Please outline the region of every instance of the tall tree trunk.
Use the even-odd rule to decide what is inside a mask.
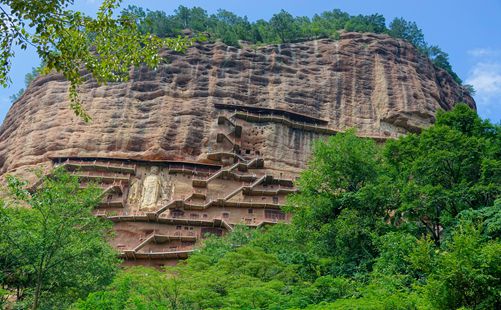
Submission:
[[[38,309],[39,302],[41,290],[41,281],[38,281],[35,292],[35,294],[32,309],[33,310],[34,310]]]
[[[42,285],[42,275],[40,270],[37,275],[37,280],[34,299],[32,307],[32,310],[34,310],[38,309],[39,305],[40,298]]]

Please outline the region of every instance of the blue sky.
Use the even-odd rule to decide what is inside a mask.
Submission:
[[[283,8],[294,15],[309,16],[327,10],[338,8],[351,14],[366,14],[379,13],[384,15],[388,23],[395,17],[401,17],[415,22],[422,28],[428,43],[437,45],[450,55],[450,61],[454,69],[466,83],[474,85],[477,92],[475,96],[479,114],[498,124],[501,119],[501,0],[456,1],[448,0],[392,1],[388,0],[348,0],[342,1],[310,0],[306,1],[296,0],[279,1],[275,0],[229,1],[216,0],[194,1],[183,1],[169,0],[161,1],[148,0],[144,1],[123,1],[123,6],[133,4],[153,10],[163,10],[171,14],[179,5],[202,7],[212,14],[221,8],[234,12],[239,15],[246,16],[251,20],[268,19]],[[13,83],[7,88],[0,88],[0,121],[3,120],[11,104],[9,97],[24,86],[24,75],[40,63],[34,50],[18,51],[14,59],[10,77]],[[95,13],[101,0],[75,0],[75,8],[91,15]]]

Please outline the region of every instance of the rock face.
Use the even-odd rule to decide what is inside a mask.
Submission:
[[[115,219],[118,235],[115,244],[126,258],[166,260],[183,256],[204,232],[222,233],[240,221],[257,226],[269,222],[288,219],[278,209],[286,193],[293,191],[292,181],[306,165],[314,140],[355,126],[361,136],[385,139],[420,130],[432,123],[437,109],[451,109],[455,103],[462,101],[475,108],[474,100],[444,71],[436,68],[410,44],[384,35],[345,33],[336,41],[325,39],[277,46],[233,48],[222,44],[200,44],[189,49],[185,56],[164,51],[167,62],[154,71],[143,68],[130,71],[130,82],[99,86],[89,78],[80,90],[83,105],[94,120],[89,124],[82,123],[68,108],[68,83],[58,74],[38,77],[11,109],[0,130],[0,175],[10,172],[24,173],[29,167],[63,165],[81,176],[82,180],[99,179],[108,195],[97,212]]]
[[[0,131],[0,174],[23,165],[39,163],[54,155],[81,155],[151,159],[178,159],[203,160],[210,144],[208,137],[217,111],[214,107],[215,103],[247,105],[292,111],[327,120],[329,127],[340,131],[353,126],[363,135],[383,136],[416,131],[432,122],[437,108],[450,109],[457,101],[465,101],[474,108],[474,102],[444,71],[436,69],[409,44],[386,36],[366,34],[346,33],[337,41],[323,40],[254,49],[248,48],[238,49],[220,44],[203,44],[190,49],[186,55],[166,55],[169,63],[154,71],[144,68],[131,73],[131,82],[101,86],[88,82],[81,89],[81,97],[94,120],[89,124],[82,123],[68,109],[67,84],[60,75],[48,75],[36,79],[25,94],[11,109]],[[300,144],[308,144],[311,134],[301,135],[284,127],[272,137],[266,134],[255,138],[263,143],[260,147],[267,158],[292,168],[303,168],[306,157],[296,151]]]

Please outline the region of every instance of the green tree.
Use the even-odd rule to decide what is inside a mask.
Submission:
[[[155,11],[145,10],[139,7],[135,6],[129,6],[122,11],[122,15],[127,16],[135,21],[139,30],[142,34],[147,34],[149,33],[154,34],[161,38],[170,37],[176,37],[179,33],[180,27],[177,25],[175,20],[162,11]]]
[[[181,30],[186,29],[190,29],[196,31],[203,31],[207,30],[208,17],[207,13],[203,8],[197,7],[189,8],[181,5],[175,10],[175,14],[173,17],[177,22]]]
[[[453,79],[457,83],[461,85],[462,81],[460,77],[453,71],[452,66],[449,61],[449,55],[445,52],[439,47],[435,45],[434,45],[427,48],[426,53],[425,53],[435,66],[439,67],[439,68],[443,69],[450,74]]]
[[[189,24],[190,24],[191,10],[187,7],[180,5],[176,10],[175,12],[178,19],[182,28],[188,28]]]
[[[70,309],[92,310],[97,309],[185,309],[180,302],[180,292],[178,288],[179,284],[174,277],[171,277],[162,271],[151,268],[143,267],[135,267],[125,269],[119,272],[112,282],[105,290],[89,294],[86,298],[75,303]]]
[[[395,141],[388,141],[385,150],[386,159],[395,181],[399,189],[401,202],[395,211],[404,217],[420,223],[438,246],[444,234],[448,229],[452,228],[459,213],[465,210],[491,206],[500,191],[499,175],[494,171],[499,171],[499,129],[486,122],[482,122],[475,112],[465,105],[459,105],[450,112],[437,114],[437,125],[424,130],[420,135],[410,135]]]
[[[476,93],[476,91],[473,85],[469,84],[463,84],[463,87],[466,92],[471,96],[474,96]]]
[[[469,209],[464,211],[459,214],[459,219],[465,221],[471,222],[476,224],[480,226],[482,231],[486,237],[493,239],[501,239],[501,200],[499,197],[494,203],[494,205],[492,206],[483,207],[478,209]]]
[[[320,14],[315,14],[312,20],[312,26],[315,32],[323,36],[329,36],[335,33],[339,30],[344,29],[345,25],[350,18],[349,14],[338,9],[331,11],[326,11]]]
[[[79,70],[86,69],[98,82],[117,81],[127,80],[130,66],[135,65],[146,64],[151,67],[155,67],[162,61],[157,51],[163,47],[181,51],[191,44],[191,40],[179,37],[162,39],[150,34],[141,34],[134,20],[125,15],[114,16],[114,11],[119,5],[120,0],[104,0],[95,18],[88,17],[81,13],[70,10],[69,6],[74,2],[70,0],[60,0],[49,2],[40,0],[34,1],[0,0],[0,84],[5,87],[9,81],[8,76],[11,66],[11,60],[14,55],[14,46],[19,46],[22,50],[30,47],[34,48],[45,65],[45,73],[54,70],[61,73],[70,83],[70,91],[71,107],[77,115],[88,121],[90,117],[84,110],[78,98],[77,88],[83,81]]]
[[[7,300],[6,296],[8,295],[8,291],[3,289],[4,288],[0,288],[0,307],[5,308],[3,307],[7,304]]]
[[[221,39],[224,43],[229,45],[238,46],[240,40],[253,41],[253,35],[251,25],[247,18],[243,18],[238,16],[231,12],[224,10],[218,10],[217,14],[211,16],[210,23],[211,31],[216,37]]]
[[[373,140],[357,138],[353,131],[332,136],[325,142],[321,141],[316,144],[313,151],[313,157],[307,170],[302,173],[297,183],[300,192],[289,196],[286,210],[293,213],[293,222],[298,235],[298,239],[307,242],[312,251],[317,255],[330,257],[331,272],[335,275],[353,274],[369,266],[375,254],[375,249],[370,235],[378,228],[378,222],[384,215],[381,205],[376,201],[380,195],[367,195],[378,179],[379,172],[378,167],[380,160],[379,150]],[[378,189],[375,194],[384,192]]]
[[[276,42],[277,39],[273,32],[271,28],[271,25],[266,21],[262,19],[258,19],[253,25],[254,31],[254,35],[256,39],[256,43],[267,43]]]
[[[0,281],[10,289],[16,289],[21,302],[29,304],[31,309],[46,308],[60,308],[108,284],[112,279],[118,263],[115,252],[107,242],[110,236],[111,224],[95,216],[91,212],[100,200],[101,190],[91,186],[82,190],[76,177],[70,175],[62,170],[57,169],[49,177],[45,177],[43,182],[32,194],[25,189],[26,183],[12,177],[7,177],[10,196],[2,204],[0,210],[0,270],[4,276]]]
[[[425,51],[427,47],[422,30],[419,28],[415,22],[409,22],[402,18],[396,18],[392,20],[389,26],[388,33],[389,34],[394,37],[403,39],[409,42],[422,51]]]
[[[287,285],[293,286],[295,275],[291,269],[278,261],[274,255],[264,253],[261,249],[250,246],[244,245],[225,253],[218,261],[203,260],[209,263],[200,268],[200,256],[205,254],[196,254],[185,263],[162,272],[147,268],[133,268],[120,273],[113,283],[104,290],[90,294],[87,298],[76,303],[72,308],[79,309],[230,309],[275,309],[286,308],[287,298],[283,292],[289,289]],[[193,264],[193,258],[198,259]]]
[[[428,275],[427,283],[424,287],[424,291],[427,301],[436,309],[458,309],[462,307],[472,309],[493,309],[501,303],[501,297],[499,293],[501,289],[501,241],[485,241],[479,229],[468,223],[463,223],[456,228],[440,253],[433,258],[433,271]]]
[[[289,13],[282,9],[279,13],[273,15],[269,22],[272,30],[278,37],[282,43],[290,42],[296,37],[299,30],[295,21],[294,17]]]
[[[300,18],[299,16],[295,18],[295,22],[298,28],[298,36],[303,39],[310,40],[314,38],[316,34],[312,28],[312,24],[309,18],[305,16],[301,16]]]
[[[362,32],[366,32],[381,33],[386,30],[385,19],[382,15],[378,14],[374,14],[370,15],[362,15],[352,16],[346,23],[344,27],[345,30],[349,31]]]
[[[494,126],[487,120],[482,120],[477,113],[464,103],[455,104],[454,110],[448,112],[441,110],[438,111],[436,117],[436,125],[443,125],[455,129],[468,136],[477,136],[495,140],[491,141],[497,143],[496,148],[498,152],[501,152],[499,148],[501,144],[497,138],[499,135],[500,126]]]

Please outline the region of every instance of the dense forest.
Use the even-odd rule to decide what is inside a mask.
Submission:
[[[425,41],[423,32],[415,22],[409,22],[402,18],[396,18],[390,22],[387,28],[385,17],[379,14],[351,16],[347,13],[337,9],[316,14],[311,18],[304,16],[295,17],[283,10],[273,15],[269,21],[261,19],[251,23],[246,17],[241,17],[229,11],[220,9],[216,14],[209,15],[205,10],[199,7],[190,8],[180,5],[173,15],[168,15],[162,11],[155,11],[145,10],[136,6],[130,6],[121,13],[125,17],[129,16],[134,19],[142,33],[151,33],[161,37],[174,37],[182,34],[184,29],[189,29],[195,32],[208,34],[208,40],[220,40],[229,45],[238,46],[240,40],[255,44],[273,44],[286,43],[319,38],[339,38],[340,31],[384,33],[394,37],[403,39],[414,45],[422,54],[427,56],[436,66],[446,70],[460,85],[462,81],[449,64],[448,54],[435,45],[430,45]]]
[[[434,125],[418,134],[413,134],[381,144],[357,136],[353,130],[316,143],[311,161],[297,182],[299,192],[289,197],[285,210],[293,215],[292,224],[269,226],[256,231],[242,226],[221,238],[210,235],[186,261],[164,270],[141,267],[119,269],[105,241],[110,225],[92,216],[91,211],[99,196],[96,188],[80,189],[77,179],[61,171],[55,171],[35,193],[28,193],[19,179],[9,178],[10,199],[4,201],[0,210],[0,296],[18,295],[17,308],[29,307],[36,299],[42,309],[375,309],[493,309],[501,303],[501,198],[501,127],[480,119],[476,112],[461,103],[450,112],[440,112]]]

